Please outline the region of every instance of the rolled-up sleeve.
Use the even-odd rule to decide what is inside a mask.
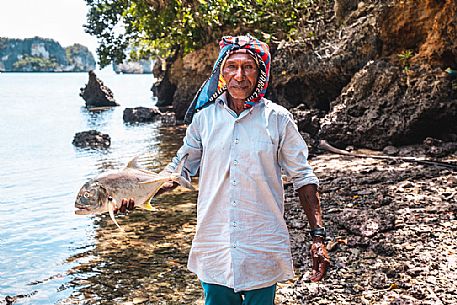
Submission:
[[[280,142],[278,154],[278,162],[284,172],[292,181],[295,190],[296,190],[307,184],[312,184],[319,185],[319,181],[314,173],[312,168],[308,162],[308,148],[303,138],[300,134],[296,125],[293,121],[291,115],[285,117],[285,123]]]
[[[174,172],[181,159],[187,155],[186,161],[183,167],[183,169],[188,176],[195,176],[197,172],[200,165],[202,150],[201,138],[200,136],[198,118],[198,113],[194,118],[192,122],[188,127],[186,131],[186,134],[183,140],[183,144],[177,152],[176,156],[172,160],[166,167],[164,170],[170,172]]]

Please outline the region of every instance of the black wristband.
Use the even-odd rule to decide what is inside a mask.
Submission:
[[[312,238],[313,237],[323,237],[325,240],[326,236],[326,231],[324,227],[320,227],[313,229],[309,232]]]

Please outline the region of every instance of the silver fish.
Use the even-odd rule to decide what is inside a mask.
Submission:
[[[123,198],[131,198],[135,201],[135,206],[148,210],[153,210],[150,201],[165,182],[176,182],[186,188],[194,190],[190,182],[182,176],[183,167],[187,156],[183,157],[173,173],[164,172],[156,173],[140,169],[135,158],[128,163],[127,167],[122,170],[111,171],[100,175],[89,181],[82,186],[77,196],[75,203],[75,214],[79,215],[100,214],[108,212],[114,223],[122,230],[114,216],[114,208],[120,205]]]

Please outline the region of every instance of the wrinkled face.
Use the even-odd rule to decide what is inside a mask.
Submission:
[[[77,209],[74,213],[78,215],[82,215],[102,213],[106,211],[106,200],[107,198],[105,189],[97,182],[89,181],[81,188],[77,196],[75,203],[75,208]]]
[[[233,99],[246,100],[253,92],[257,83],[258,69],[256,62],[251,55],[244,53],[234,53],[228,57],[222,70],[222,75],[227,84],[227,90],[229,94]]]

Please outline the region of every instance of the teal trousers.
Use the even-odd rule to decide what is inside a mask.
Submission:
[[[235,293],[233,289],[223,286],[215,284],[210,284],[201,282],[204,290],[205,300],[205,305],[274,305],[274,301],[276,288],[276,284],[271,286],[259,289],[252,290],[246,291],[242,291]]]

